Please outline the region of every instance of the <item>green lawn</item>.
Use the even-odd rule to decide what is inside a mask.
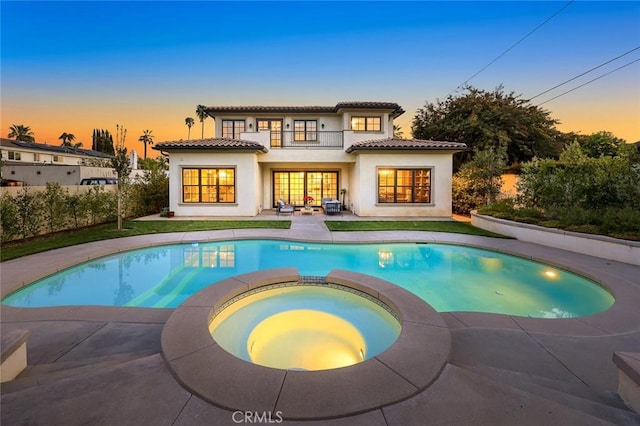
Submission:
[[[291,224],[290,220],[217,220],[199,221],[164,220],[160,221],[125,221],[123,231],[118,231],[115,224],[99,225],[71,231],[67,231],[31,238],[26,241],[19,241],[4,243],[0,252],[0,261],[4,261],[19,257],[55,249],[94,241],[147,234],[232,229],[256,228],[289,229]],[[445,221],[325,221],[327,227],[332,231],[369,231],[402,230],[445,232],[496,237],[505,237],[474,227],[468,223]]]
[[[457,233],[484,236],[506,238],[505,236],[497,234],[474,227],[469,223],[449,221],[326,221],[325,224],[331,231],[379,231],[398,230],[421,231],[444,232]]]
[[[231,220],[197,221],[165,220],[161,221],[125,221],[122,231],[118,231],[116,224],[99,225],[71,231],[67,231],[28,239],[27,241],[19,241],[4,243],[0,252],[0,261],[8,260],[53,249],[65,247],[94,241],[147,234],[212,230],[254,228],[289,229],[292,222],[283,220],[249,220],[235,221]]]

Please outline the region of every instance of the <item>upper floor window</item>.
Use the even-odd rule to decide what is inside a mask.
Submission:
[[[381,131],[381,117],[377,116],[373,117],[351,117],[351,129],[355,131]]]
[[[378,170],[378,203],[431,203],[431,169],[404,169],[382,168]]]
[[[8,154],[8,159],[11,160],[21,160],[21,153],[19,152],[9,151]]]
[[[231,168],[184,168],[182,181],[183,191],[183,202],[188,203],[235,203],[235,169]]]
[[[240,139],[240,133],[245,131],[245,120],[222,120],[222,137],[225,138]]]
[[[317,120],[294,120],[294,141],[317,141]]]

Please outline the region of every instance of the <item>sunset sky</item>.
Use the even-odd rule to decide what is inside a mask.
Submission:
[[[142,154],[142,144],[136,141],[146,128],[152,130],[156,142],[187,138],[186,116],[197,119],[191,138],[200,137],[201,129],[195,113],[196,105],[333,105],[341,101],[397,101],[407,112],[397,120],[408,137],[417,108],[443,98],[554,14],[569,2],[285,2],[251,2],[83,1],[59,2],[1,1],[1,115],[2,137],[6,137],[12,124],[30,125],[38,142],[60,145],[60,133],[72,133],[89,148],[94,127],[116,132],[116,123],[127,128],[127,146]],[[475,87],[491,91],[500,84],[526,99],[640,46],[640,2],[603,2],[575,1],[470,81]],[[541,106],[560,122],[559,129],[587,134],[605,129],[630,142],[640,141],[640,60]],[[639,59],[640,48],[531,102],[536,105],[599,76]],[[213,136],[213,119],[205,120],[205,136]]]

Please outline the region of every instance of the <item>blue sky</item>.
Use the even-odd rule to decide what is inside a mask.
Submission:
[[[38,141],[59,144],[58,136],[63,132],[74,133],[78,141],[90,142],[93,127],[114,130],[116,124],[127,126],[130,146],[139,150],[135,142],[144,129],[152,129],[157,141],[186,138],[185,116],[195,117],[196,104],[215,105],[330,105],[347,100],[377,100],[398,102],[407,111],[399,120],[407,136],[417,108],[444,97],[562,7],[568,2],[158,2],[59,2],[1,1],[2,131],[5,137],[11,124],[30,125]],[[598,2],[576,1],[468,83],[489,91],[500,85],[527,98],[640,45],[640,2]],[[630,141],[640,140],[640,61],[544,105],[561,124],[560,130],[586,133],[607,130]],[[640,49],[534,101],[540,102],[640,57]],[[206,134],[212,135],[213,121],[208,120]]]

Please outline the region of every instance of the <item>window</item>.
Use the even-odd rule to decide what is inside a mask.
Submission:
[[[222,137],[225,138],[240,139],[240,133],[245,131],[245,120],[222,120]]]
[[[11,160],[21,160],[21,153],[19,152],[8,151],[8,159]]]
[[[207,247],[209,246],[187,247],[184,250],[184,264],[186,267],[199,268],[235,268],[235,245],[219,245],[221,246]]]
[[[378,170],[378,203],[431,203],[431,169],[400,169],[382,168]]]
[[[294,120],[294,141],[317,141],[317,120]]]
[[[381,117],[377,116],[378,117],[351,117],[351,129],[355,131],[381,131]]]
[[[235,203],[235,169],[231,168],[183,168],[183,202],[188,203]]]
[[[54,155],[53,158],[53,162],[62,162],[62,156],[56,155]]]
[[[34,158],[35,163],[36,162],[41,160],[41,154],[37,153],[35,153],[33,154]]]

